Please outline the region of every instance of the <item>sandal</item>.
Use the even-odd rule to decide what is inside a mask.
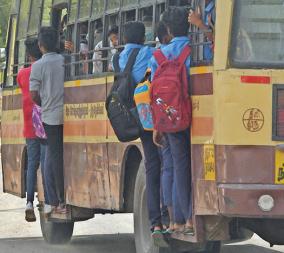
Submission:
[[[156,246],[166,248],[164,247],[169,247],[168,243],[166,242],[164,237],[163,232],[162,230],[154,230],[152,233],[152,238],[154,242],[154,243]]]
[[[192,227],[185,227],[184,231],[182,233],[185,235],[189,235],[193,236],[194,234],[194,228]]]

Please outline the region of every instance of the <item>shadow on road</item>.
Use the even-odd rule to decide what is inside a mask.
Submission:
[[[0,239],[0,253],[135,253],[134,237],[133,234],[114,234],[110,235],[101,235],[79,236],[75,236],[69,244],[61,246],[55,246],[49,245],[44,242],[42,238],[24,238]],[[245,245],[226,245],[222,247],[222,253],[278,253],[281,251],[266,248],[258,246],[251,244]]]
[[[252,244],[249,244],[245,245],[226,245],[222,247],[222,253],[278,253],[282,251],[275,250],[272,248],[266,248],[258,246]]]
[[[102,235],[80,236],[75,236],[69,244],[61,246],[55,246],[49,245],[44,242],[42,238],[24,238],[4,239],[0,239],[0,253],[135,253],[135,247],[134,243],[133,234],[117,234],[113,235]]]

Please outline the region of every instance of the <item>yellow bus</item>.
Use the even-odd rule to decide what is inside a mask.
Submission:
[[[158,248],[152,242],[149,229],[146,204],[143,152],[139,141],[128,143],[119,143],[108,121],[105,109],[105,100],[113,81],[113,73],[107,72],[110,53],[106,32],[114,24],[120,26],[129,20],[142,20],[145,15],[153,19],[146,29],[150,33],[149,39],[155,40],[154,28],[162,12],[171,5],[181,5],[196,8],[198,4],[204,10],[205,0],[154,0],[22,0],[14,1],[9,24],[7,50],[7,64],[4,74],[2,117],[2,159],[4,191],[25,198],[25,176],[26,152],[24,140],[22,136],[23,120],[21,104],[21,93],[14,79],[20,67],[26,65],[24,42],[27,37],[36,37],[41,25],[51,25],[74,44],[74,52],[66,56],[64,139],[64,178],[66,202],[70,211],[67,215],[52,215],[47,221],[41,214],[41,225],[43,236],[48,243],[63,243],[71,240],[74,222],[93,218],[96,213],[134,213],[134,225],[136,249],[137,253],[163,253],[195,250],[212,253],[219,253],[221,242],[245,240],[256,233],[272,245],[284,243],[283,232],[284,224],[284,105],[283,16],[284,6],[281,0],[216,0],[216,15],[214,53],[214,62],[204,61],[203,48],[207,43],[202,32],[192,26],[189,35],[192,41],[192,62],[190,83],[193,106],[193,121],[191,131],[192,176],[195,236],[185,236],[174,234],[168,238],[170,248]],[[93,56],[95,45],[103,40],[102,56],[103,70],[99,73],[93,73]],[[83,60],[80,54],[80,44],[83,37],[88,39],[89,52]],[[43,203],[41,177],[39,172],[38,182],[39,202]],[[69,16],[66,27],[62,24],[65,13]]]

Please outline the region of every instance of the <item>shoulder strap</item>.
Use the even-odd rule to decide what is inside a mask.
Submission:
[[[119,57],[120,53],[118,52],[114,54],[113,59],[113,63],[114,71],[115,73],[119,73],[120,71],[119,61]]]
[[[187,59],[191,53],[191,47],[188,45],[186,45],[178,58],[178,61],[180,64],[184,64]]]
[[[140,50],[140,48],[134,48],[131,53],[128,60],[124,70],[123,72],[126,73],[131,73],[136,60],[136,58]]]
[[[157,49],[153,54],[153,55],[156,60],[159,66],[160,65],[163,63],[163,62],[167,60],[167,59],[163,53],[162,53],[161,49]]]

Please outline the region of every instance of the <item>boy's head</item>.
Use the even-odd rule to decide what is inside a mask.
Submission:
[[[156,29],[156,33],[160,43],[163,44],[168,44],[170,41],[172,37],[170,35],[167,27],[164,22],[160,21],[157,25]]]
[[[33,62],[36,61],[41,58],[42,54],[39,48],[38,44],[38,40],[35,38],[29,38],[25,41],[26,51],[29,58],[29,61]]]
[[[43,54],[50,52],[55,52],[57,51],[58,39],[58,34],[56,30],[52,27],[42,27],[40,30],[38,37],[39,46],[40,50]]]
[[[186,36],[187,36],[189,28],[188,17],[188,11],[183,7],[170,7],[163,13],[162,17],[162,21],[165,23],[169,30],[169,32],[173,37]]]
[[[112,26],[108,32],[108,37],[111,42],[112,42],[113,46],[118,46],[118,35],[119,31],[118,26],[114,25],[115,26]]]
[[[125,23],[123,32],[124,38],[124,42],[127,43],[140,44],[144,44],[145,38],[145,26],[142,22],[136,21],[130,21],[126,23]]]

